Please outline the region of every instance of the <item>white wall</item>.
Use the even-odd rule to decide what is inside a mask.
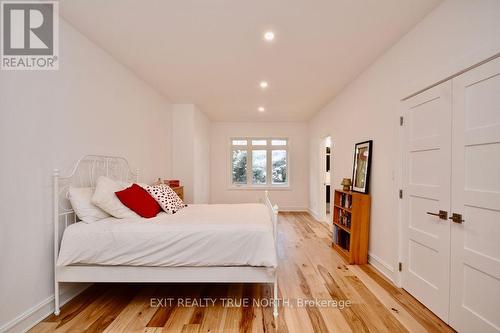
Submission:
[[[173,104],[172,121],[172,173],[174,179],[179,179],[184,187],[184,201],[188,203],[193,203],[193,179],[194,167],[193,163],[194,149],[193,124],[193,110],[194,106],[191,104]]]
[[[173,177],[180,180],[184,188],[185,201],[188,203],[209,203],[210,165],[210,147],[209,143],[210,137],[210,120],[194,104],[175,104],[173,107],[173,114],[172,118],[173,130],[172,145],[173,143]]]
[[[297,123],[293,122],[287,123],[220,122],[213,122],[211,133],[211,203],[229,203],[258,202],[264,195],[261,190],[230,189],[229,179],[230,153],[230,138],[235,137],[286,137],[290,139],[289,156],[290,190],[270,190],[271,199],[279,205],[281,210],[307,210],[308,204],[308,128],[307,123]]]
[[[171,104],[137,77],[61,19],[60,24],[60,71],[1,71],[0,76],[0,200],[0,326],[4,328],[17,317],[32,310],[41,310],[37,315],[44,316],[52,305],[50,298],[53,294],[53,276],[52,169],[59,168],[66,173],[81,155],[88,154],[102,154],[125,156],[133,168],[140,168],[142,181],[150,182],[159,176],[171,176],[170,132],[171,128]],[[11,330],[18,331],[23,328],[22,323]]]
[[[325,108],[310,121],[310,208],[317,212],[322,201],[318,201],[319,185],[317,146],[321,137],[331,133],[333,144],[333,169],[332,186],[338,188],[343,177],[352,177],[353,150],[356,142],[373,139],[374,145],[371,181],[372,209],[371,230],[369,251],[373,263],[392,278],[398,261],[398,213],[397,184],[398,140],[400,99],[435,82],[483,60],[500,51],[500,0],[450,0],[445,2],[430,14],[329,103]]]
[[[205,114],[197,109],[194,110],[198,111],[194,113],[194,139],[193,178],[194,183],[193,190],[193,202],[198,203],[210,203],[210,143],[211,123]]]

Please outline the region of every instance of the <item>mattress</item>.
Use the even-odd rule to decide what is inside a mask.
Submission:
[[[191,205],[172,215],[161,213],[155,218],[147,219],[135,217],[124,219],[109,218],[91,223],[78,222],[67,227],[64,232],[57,263],[58,266],[74,265],[112,265],[145,266],[251,266],[276,267],[277,263],[272,221],[267,207],[262,204],[219,204],[215,205]]]

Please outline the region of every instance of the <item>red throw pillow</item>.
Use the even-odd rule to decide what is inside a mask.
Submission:
[[[145,189],[136,184],[132,184],[132,186],[125,189],[121,191],[115,192],[116,195],[121,202],[127,207],[142,217],[149,218],[155,217],[158,213],[162,210],[160,206],[156,201]]]

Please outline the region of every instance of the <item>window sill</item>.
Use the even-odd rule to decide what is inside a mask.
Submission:
[[[263,190],[272,191],[291,191],[292,187],[288,185],[286,186],[248,186],[242,185],[244,186],[228,186],[227,190],[241,190],[245,191],[250,190],[265,191]]]

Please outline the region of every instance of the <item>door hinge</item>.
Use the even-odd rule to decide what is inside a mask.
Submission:
[[[399,262],[398,269],[401,273],[402,270],[402,264],[403,263]]]
[[[403,191],[401,188],[399,191],[399,198],[402,199],[403,197]]]
[[[402,116],[400,116],[400,126],[403,126],[404,122],[404,117]]]

